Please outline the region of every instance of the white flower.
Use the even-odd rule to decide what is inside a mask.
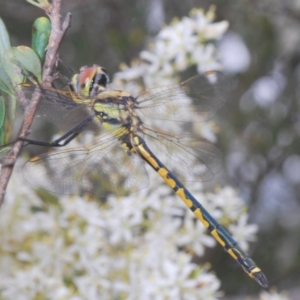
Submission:
[[[221,294],[219,280],[202,266],[192,263],[193,254],[201,256],[205,247],[211,247],[216,243],[198,220],[194,222],[194,216],[172,190],[154,170],[146,166],[149,182],[148,187],[126,197],[120,198],[109,196],[103,201],[86,197],[64,196],[51,202],[44,201],[14,172],[6,201],[2,207],[0,222],[1,255],[0,260],[0,297],[7,299],[32,299],[36,298],[77,300],[82,299],[176,299],[217,299]],[[122,65],[121,70],[114,76],[114,84],[136,96],[145,88],[178,84],[177,73],[193,66],[200,71],[220,68],[217,59],[217,51],[212,41],[220,38],[226,29],[226,22],[213,23],[215,10],[211,8],[206,14],[201,10],[194,10],[189,17],[174,21],[163,29],[153,40],[152,45],[139,56],[130,66]],[[214,217],[225,219],[228,225],[237,219],[244,207],[234,191],[225,188],[215,195],[203,193],[202,184],[197,180],[187,186]],[[180,145],[174,150],[156,142],[149,142],[149,146],[158,157],[169,167],[182,173],[183,177],[195,180],[189,173],[190,168],[180,165],[184,160]],[[143,118],[144,124],[178,135],[184,134],[191,130],[175,122],[149,118]],[[247,218],[243,217],[232,230],[238,237],[243,234],[242,238],[244,242],[252,240],[254,229],[246,225]],[[199,125],[194,131],[214,140],[214,127],[210,124]],[[165,108],[166,118],[184,107],[169,102]],[[96,137],[92,135],[81,139],[91,144]],[[187,98],[184,104],[187,111],[192,100]],[[75,139],[71,146],[80,146],[79,141]],[[168,105],[174,106],[170,110]]]
[[[243,200],[239,197],[238,197],[237,193],[232,187],[228,186],[226,186],[218,191],[216,194],[209,194],[209,196],[212,200],[214,204],[222,209],[223,215],[227,218],[234,220],[235,219],[240,215],[242,210],[244,209],[244,205]]]
[[[258,226],[255,224],[247,224],[248,219],[248,215],[244,214],[238,220],[237,224],[232,224],[228,227],[233,236],[237,241],[243,250],[247,251],[248,249],[248,241],[255,241],[255,235],[258,230]]]
[[[289,300],[293,298],[288,297],[287,293],[283,292],[281,293],[277,293],[275,289],[271,289],[271,291],[270,292],[264,291],[261,292],[259,298],[259,300]]]
[[[207,233],[207,230],[201,222],[195,222],[195,217],[191,212],[187,212],[184,219],[182,230],[178,232],[177,236],[178,237],[174,239],[178,246],[182,247],[183,246],[191,246],[196,255],[201,256],[204,254],[205,247],[211,247],[215,246],[216,242],[214,238]]]
[[[228,21],[213,23],[215,14],[213,5],[205,15],[203,10],[193,10],[188,18],[186,17],[181,20],[176,19],[168,26],[164,27],[153,41],[148,50],[143,50],[140,54],[140,61],[135,60],[130,68],[126,66],[122,65],[122,71],[115,75],[114,81],[119,83],[120,79],[126,82],[134,79],[143,78],[144,87],[153,87],[155,82],[162,85],[161,81],[168,77],[172,78],[173,74],[179,71],[182,71],[191,66],[196,64],[199,73],[209,70],[219,70],[221,67],[217,60],[217,52],[212,40],[219,40],[228,28]],[[177,83],[174,77],[173,83]]]

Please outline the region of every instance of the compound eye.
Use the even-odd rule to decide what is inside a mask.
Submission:
[[[107,84],[109,83],[109,79],[107,74],[105,73],[99,73],[98,75],[97,73],[94,79],[94,82],[100,86],[104,88],[106,88]]]
[[[95,71],[94,75],[92,79],[92,83],[90,86],[89,96],[92,97],[96,96],[99,93],[105,90],[109,82],[109,78],[107,74],[105,69],[99,66],[97,68],[95,65]]]

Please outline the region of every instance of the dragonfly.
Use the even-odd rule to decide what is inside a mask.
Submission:
[[[121,195],[127,192],[134,192],[147,186],[148,178],[145,163],[155,170],[173,190],[230,256],[241,266],[248,275],[264,288],[268,287],[266,276],[247,253],[243,250],[233,238],[211,215],[182,183],[188,181],[210,181],[219,170],[220,162],[220,152],[215,146],[203,138],[189,134],[194,129],[192,124],[209,119],[226,101],[232,88],[231,79],[220,72],[211,71],[193,77],[179,84],[147,89],[136,98],[124,90],[107,90],[109,79],[106,69],[97,65],[81,67],[79,73],[73,76],[68,90],[23,84],[24,91],[38,91],[42,97],[37,114],[46,117],[50,122],[68,129],[64,134],[52,142],[38,141],[26,138],[18,138],[27,143],[41,146],[64,147],[83,133],[90,133],[98,139],[66,150],[61,150],[36,156],[26,163],[23,168],[25,178],[38,187],[60,194],[79,194],[92,192],[106,197],[110,193]],[[179,130],[180,134],[172,132]]]

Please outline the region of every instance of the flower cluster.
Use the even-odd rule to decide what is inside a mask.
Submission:
[[[65,197],[58,202],[46,203],[37,196],[18,174],[14,174],[2,212],[0,236],[2,240],[0,251],[1,279],[0,286],[1,296],[7,299],[33,299],[39,295],[54,299],[110,299],[114,298],[125,299],[197,299],[201,298],[214,299],[219,295],[220,282],[215,276],[209,273],[206,267],[200,267],[191,262],[191,255],[177,250],[177,245],[192,244],[183,238],[191,229],[191,234],[200,239],[203,234],[203,228],[188,225],[184,230],[182,223],[173,216],[178,212],[179,218],[183,213],[182,206],[171,206],[170,202],[175,200],[164,185],[159,185],[153,176],[149,190],[157,190],[152,195],[143,189],[135,195],[121,199],[111,198],[102,210],[98,203],[75,197]],[[212,238],[207,237],[203,244],[214,245]]]
[[[121,199],[111,195],[103,203],[96,199],[88,199],[67,196],[50,198],[42,193],[38,196],[16,171],[13,176],[7,194],[6,201],[1,209],[0,228],[0,298],[17,300],[34,299],[146,299],[216,299],[221,297],[220,282],[215,275],[209,272],[209,264],[199,266],[192,262],[194,258],[203,256],[206,247],[213,247],[216,243],[214,239],[206,234],[204,227],[200,222],[195,222],[194,217],[158,176],[154,171],[148,169],[148,187]],[[175,84],[174,72],[182,71],[195,64],[199,71],[220,68],[217,59],[217,51],[212,41],[220,38],[228,26],[227,22],[213,23],[214,12],[212,7],[206,14],[201,10],[193,10],[189,18],[174,21],[160,32],[149,49],[141,53],[140,58],[129,67],[123,65],[123,70],[115,75],[114,83],[129,91],[137,94],[145,87],[166,84]],[[245,249],[248,245],[248,241],[252,241],[257,228],[253,225],[247,225],[247,216],[245,207],[235,191],[229,187],[222,188],[215,194],[203,192],[202,185],[195,180],[189,187],[193,194],[207,209],[211,215],[227,226]],[[206,124],[203,131],[213,140],[214,128]],[[164,127],[165,123],[155,124]]]
[[[138,94],[141,90],[140,82],[147,88],[155,86],[159,86],[176,83],[177,77],[173,75],[186,70],[192,66],[196,66],[199,73],[211,70],[220,70],[221,66],[218,61],[218,54],[215,42],[223,36],[229,25],[227,21],[213,22],[215,18],[215,7],[212,5],[206,14],[202,9],[193,9],[190,14],[190,17],[185,17],[181,20],[175,19],[169,26],[165,26],[159,33],[147,50],[142,51],[139,58],[133,61],[130,66],[122,65],[121,72],[116,73],[114,79],[114,83],[130,91],[134,94]]]

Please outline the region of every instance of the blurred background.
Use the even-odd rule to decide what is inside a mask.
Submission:
[[[287,290],[292,299],[300,299],[300,119],[300,0],[234,0],[230,1],[180,0],[134,0],[130,1],[112,0],[69,0],[63,1],[63,15],[68,12],[72,12],[72,24],[65,37],[60,49],[60,58],[75,71],[82,65],[99,64],[105,67],[110,75],[118,71],[120,63],[124,62],[128,64],[144,49],[164,24],[168,24],[174,17],[180,18],[187,15],[195,7],[206,10],[214,3],[217,7],[217,21],[227,20],[231,26],[219,44],[220,59],[225,73],[229,73],[237,79],[237,85],[229,102],[219,112],[215,120],[221,128],[217,143],[223,154],[223,171],[215,180],[220,185],[231,185],[237,189],[249,208],[251,222],[260,225],[256,243],[252,243],[250,253],[267,275],[270,285],[280,291]],[[33,20],[42,15],[42,11],[23,1],[15,0],[5,1],[1,0],[1,15],[11,36],[12,45],[31,45],[30,34]],[[234,262],[219,246],[206,251],[206,260],[211,261],[213,269],[222,282],[222,287],[228,298],[233,294],[237,285],[242,286],[248,294],[259,292],[260,287],[237,272],[227,273]]]

